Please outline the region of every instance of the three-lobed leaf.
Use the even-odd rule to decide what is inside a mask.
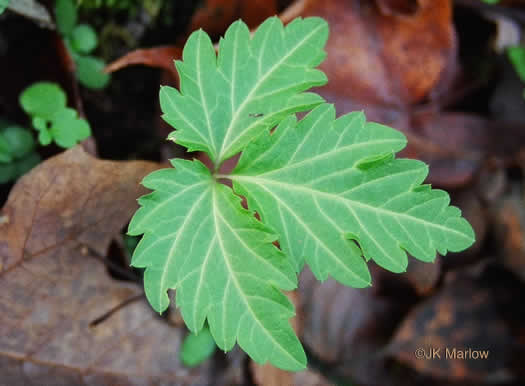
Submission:
[[[407,144],[401,133],[382,125],[366,122],[362,113],[348,114],[336,120],[334,109],[318,96],[304,91],[327,81],[323,73],[315,69],[325,55],[323,49],[327,36],[327,24],[320,18],[296,19],[284,28],[278,18],[269,18],[252,36],[242,21],[234,23],[220,42],[218,57],[208,36],[200,30],[192,34],[184,48],[183,61],[176,64],[180,77],[180,91],[166,86],[161,89],[160,98],[164,119],[177,130],[168,137],[191,150],[205,150],[214,163],[212,172],[198,161],[172,160],[173,168],[153,172],[142,183],[154,192],[139,199],[140,206],[129,226],[129,235],[144,235],[133,254],[132,265],[145,268],[144,283],[147,297],[154,309],[161,312],[169,306],[168,289],[176,289],[176,302],[188,327],[194,332],[200,332],[207,318],[211,334],[221,349],[228,350],[237,342],[257,362],[269,361],[278,367],[291,370],[304,368],[306,361],[304,352],[288,321],[294,314],[293,307],[281,291],[296,288],[296,274],[306,261],[320,280],[330,275],[348,286],[363,287],[371,284],[367,261],[372,259],[385,268],[398,273],[406,269],[408,253],[424,261],[432,261],[437,253],[465,249],[475,240],[472,228],[449,203],[448,193],[421,184],[427,175],[427,167],[420,161],[396,159],[395,154]],[[236,168],[229,176],[216,173],[223,161],[242,151],[242,155]],[[292,113],[313,109],[299,124]],[[234,190],[219,182],[222,177],[233,180]],[[246,197],[250,210],[242,209],[240,196]],[[258,211],[261,221],[255,220],[254,211]],[[278,239],[280,250],[271,244]]]

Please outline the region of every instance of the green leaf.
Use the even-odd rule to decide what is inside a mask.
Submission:
[[[77,10],[73,0],[56,0],[55,11],[56,20],[57,28],[61,35],[65,37],[69,36],[72,33],[73,29],[77,22]]]
[[[35,152],[31,152],[24,157],[18,160],[14,160],[8,163],[4,163],[0,162],[0,184],[5,183],[18,178],[26,173],[39,163],[41,160],[39,155]]]
[[[364,113],[350,113],[336,120],[333,106],[325,104],[318,107],[297,124],[293,116],[286,120],[272,134],[266,133],[244,151],[236,168],[230,177],[234,182],[234,191],[247,197],[249,207],[257,210],[263,222],[274,228],[281,236],[279,240],[282,250],[295,261],[296,270],[300,268],[305,258],[318,279],[324,280],[329,274],[346,285],[361,287],[370,285],[370,277],[365,260],[371,259],[381,266],[393,272],[406,271],[407,259],[406,252],[423,261],[433,261],[437,251],[443,255],[450,251],[460,251],[474,243],[474,233],[468,222],[460,216],[460,209],[449,205],[449,196],[445,191],[419,187],[429,172],[427,166],[418,160],[396,159],[392,155],[405,147],[406,139],[400,132],[377,123],[366,123]]]
[[[248,143],[275,125],[290,113],[307,110],[322,102],[322,98],[316,94],[302,92],[312,87],[326,84],[326,76],[315,68],[326,57],[323,48],[328,36],[327,22],[319,18],[296,19],[284,27],[276,16],[263,22],[252,37],[246,25],[241,20],[232,24],[220,42],[218,58],[207,34],[201,30],[192,33],[183,50],[183,61],[177,61],[176,66],[180,76],[180,92],[170,87],[163,87],[159,95],[164,119],[177,129],[168,137],[191,150],[205,150],[215,162],[219,163],[241,151]]]
[[[105,67],[105,63],[100,59],[95,57],[89,56],[78,56],[76,60],[76,74],[78,79],[80,83],[86,87],[93,89],[101,89],[105,87],[108,83],[110,79],[110,75],[102,71]]]
[[[45,146],[49,145],[52,141],[52,136],[49,130],[50,129],[44,128],[39,131],[38,138],[40,144]]]
[[[38,82],[33,84],[22,92],[20,96],[20,105],[27,114],[40,117],[45,119],[49,119],[58,111],[63,109],[66,105],[66,95],[58,84],[49,82]]]
[[[3,13],[9,4],[9,0],[0,0],[0,16]]]
[[[78,52],[84,54],[88,54],[95,49],[98,43],[97,35],[94,29],[90,25],[82,24],[75,27],[72,33],[71,38],[71,44],[73,49]]]
[[[16,126],[8,126],[0,130],[0,163],[10,163],[23,158],[32,152],[35,146],[35,141],[30,131],[24,128]],[[11,170],[8,175],[12,175]]]
[[[33,150],[35,146],[35,142],[33,137],[30,131],[26,129],[16,126],[11,126],[4,129],[1,134],[7,143],[10,154],[16,159],[22,158]],[[0,146],[0,152],[2,147]]]
[[[201,331],[196,334],[190,333],[184,340],[181,351],[181,359],[184,364],[189,367],[197,366],[213,355],[216,349],[216,345],[212,335],[207,327],[203,327]]]
[[[5,139],[2,133],[2,131],[0,131],[0,163],[8,163],[12,161],[13,157],[10,150],[10,146],[9,142]]]
[[[15,178],[16,174],[16,168],[14,163],[0,163],[0,184],[2,184],[6,183]]]
[[[46,130],[48,129],[48,120],[40,117],[33,117],[32,122],[33,126],[37,131]]]
[[[144,283],[147,298],[155,310],[162,312],[169,304],[167,289],[176,289],[176,300],[187,325],[192,332],[201,331],[206,317],[216,343],[222,350],[230,350],[236,342],[257,362],[269,361],[279,367],[290,370],[305,368],[306,360],[304,352],[288,321],[294,314],[293,305],[278,289],[290,290],[296,287],[296,277],[293,268],[286,258],[272,243],[276,238],[272,231],[254,218],[253,213],[242,208],[239,200],[227,186],[216,183],[206,167],[198,161],[173,160],[174,169],[165,169],[154,172],[144,179],[143,185],[156,191],[139,199],[141,207],[133,217],[127,232],[132,235],[145,234],[133,254],[132,266],[145,268]]]
[[[521,81],[525,83],[525,47],[519,46],[512,46],[507,48],[507,55]]]
[[[52,118],[52,123],[49,132],[56,143],[63,148],[70,148],[77,144],[78,142],[87,138],[91,135],[91,130],[89,125],[86,120],[78,118],[76,110],[66,108],[56,113]]]
[[[436,255],[467,248],[474,240],[474,233],[457,208],[450,206],[448,193],[421,184],[427,175],[427,166],[419,161],[395,158],[395,154],[405,147],[406,139],[401,133],[376,123],[366,123],[363,113],[348,114],[336,120],[334,108],[314,94],[304,93],[308,88],[326,83],[325,75],[315,68],[324,57],[323,47],[327,37],[327,24],[319,18],[296,19],[284,28],[278,18],[271,18],[262,24],[252,37],[243,22],[234,23],[220,42],[218,57],[208,36],[200,30],[192,34],[183,50],[183,61],[175,63],[180,76],[180,91],[167,87],[161,88],[160,99],[164,119],[177,129],[168,137],[191,150],[208,151],[213,163],[211,171],[198,161],[172,160],[174,168],[157,171],[146,177],[142,183],[153,192],[139,199],[140,208],[133,217],[128,230],[129,235],[144,235],[133,253],[132,266],[145,268],[144,281],[146,296],[155,310],[162,312],[169,306],[168,289],[176,289],[176,302],[188,327],[195,333],[201,330],[207,319],[211,334],[219,347],[228,351],[236,342],[257,362],[269,362],[288,371],[305,368],[305,354],[287,320],[294,314],[293,306],[280,291],[296,288],[296,276],[306,261],[320,280],[331,276],[348,285],[362,287],[370,285],[369,259],[396,273],[406,270],[408,253],[423,261],[432,261]],[[218,174],[221,162],[241,151],[239,164],[230,175]],[[298,123],[293,113],[316,108]],[[233,180],[234,190],[219,182],[223,177]],[[241,196],[246,196],[249,210],[241,208]],[[261,221],[256,220],[254,211],[258,211]],[[279,240],[280,250],[272,245]]]

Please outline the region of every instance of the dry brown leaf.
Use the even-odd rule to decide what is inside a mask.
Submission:
[[[318,91],[329,99],[339,105],[341,99],[360,104],[404,107],[421,101],[431,93],[445,77],[448,72],[455,71],[456,51],[456,40],[452,22],[451,2],[447,0],[419,0],[419,10],[411,16],[387,15],[380,11],[375,2],[358,0],[332,0],[318,1],[311,0],[302,2],[301,16],[321,16],[329,22],[331,33],[326,47],[329,59],[321,65],[321,69],[326,72],[329,80],[329,84]],[[347,110],[338,108],[339,112]]]
[[[255,27],[267,18],[277,13],[277,8],[274,0],[270,1],[262,0],[247,2],[236,0],[208,0],[197,11],[193,17],[189,28],[189,32],[202,28],[210,35],[214,38],[224,34],[229,25],[238,19],[242,19],[249,27]],[[173,79],[178,79],[178,74],[172,60],[178,60],[182,58],[182,49],[183,43],[186,37],[178,41],[181,45],[166,46],[162,46],[145,49],[139,49],[132,51],[111,63],[106,67],[105,71],[111,73],[132,65],[144,65],[150,67],[160,68],[169,72]]]
[[[105,69],[106,72],[111,73],[132,65],[144,65],[150,67],[160,68],[169,72],[174,79],[178,79],[178,74],[173,62],[182,58],[182,48],[175,46],[160,46],[147,49],[139,49],[132,51],[109,64]]]
[[[460,145],[450,149],[438,139],[429,136],[423,124],[429,127],[435,114],[413,117],[415,104],[427,100],[449,88],[458,69],[455,31],[452,24],[451,2],[447,0],[430,1],[390,0],[373,1],[351,0],[329,0],[318,2],[311,0],[303,0],[297,2],[281,15],[284,22],[298,16],[321,16],[329,21],[331,34],[327,44],[327,58],[321,66],[329,80],[328,84],[317,91],[336,106],[340,114],[363,109],[369,120],[385,123],[405,132],[409,140],[409,146],[402,155],[422,159],[431,165],[429,182],[446,187],[468,183],[479,166],[482,153],[467,154]],[[441,139],[454,137],[454,130],[440,127]]]
[[[126,224],[136,207],[135,199],[145,191],[139,184],[142,177],[159,166],[153,162],[132,162],[101,161],[85,153],[81,146],[77,146],[43,162],[19,180],[11,192],[8,200],[2,211],[2,239],[0,243],[1,261],[2,267],[0,273],[4,275],[21,263],[30,262],[33,256],[58,248],[65,242],[74,241],[88,246],[103,256],[111,239]]]
[[[385,273],[392,276],[392,280],[398,280],[407,282],[416,292],[419,296],[427,295],[432,292],[438,283],[441,276],[442,266],[442,258],[437,257],[435,261],[431,264],[417,260],[414,258],[410,257],[407,271],[401,275],[390,273]]]
[[[197,11],[193,16],[189,30],[190,33],[195,30],[201,28],[214,38],[224,34],[229,25],[238,19],[242,19],[249,27],[255,27],[267,18],[276,14],[277,12],[275,1],[260,0],[249,2],[234,0],[208,0]],[[181,45],[166,46],[162,46],[144,49],[139,49],[132,51],[109,64],[104,71],[111,73],[132,65],[144,65],[149,67],[160,68],[167,71],[171,74],[173,79],[178,79],[178,74],[172,61],[182,59],[182,49],[183,43],[186,37],[178,41]]]
[[[513,377],[508,365],[515,359],[516,351],[512,333],[501,311],[503,306],[510,304],[509,291],[505,290],[506,304],[502,304],[493,288],[488,288],[489,284],[476,281],[464,276],[458,276],[455,281],[450,282],[442,291],[416,307],[407,317],[398,330],[388,350],[394,358],[424,374],[452,381],[477,382],[496,382],[507,381]],[[487,359],[474,359],[473,354],[468,354],[469,350],[488,350]],[[465,352],[464,357],[460,357],[459,351]],[[456,358],[452,353],[456,348]]]
[[[327,44],[327,58],[321,66],[329,80],[328,84],[316,90],[330,102],[335,103],[340,114],[363,109],[370,120],[388,124],[404,132],[408,138],[408,147],[401,155],[421,159],[430,165],[429,182],[440,187],[455,188],[468,185],[480,170],[487,158],[493,157],[502,164],[515,162],[515,156],[525,144],[525,131],[522,124],[489,121],[473,114],[453,113],[442,113],[440,96],[454,92],[452,86],[458,72],[457,44],[452,19],[452,5],[450,0],[328,0],[322,1],[298,0],[280,16],[286,23],[298,16],[321,16],[329,21],[331,34]]]
[[[308,369],[293,373],[284,371],[276,368],[270,365],[266,365],[264,366],[259,366],[257,370],[255,370],[254,379],[255,384],[259,386],[335,386],[335,384],[331,382],[322,375],[314,370]],[[258,366],[252,362],[252,369]]]
[[[451,2],[447,0],[378,0],[374,1],[350,0],[328,0],[321,2],[303,0],[297,2],[280,16],[286,21],[297,16],[321,16],[329,20],[331,33],[327,46],[327,58],[321,67],[326,73],[330,83],[316,90],[329,101],[335,103],[340,114],[364,108],[368,119],[392,125],[406,134],[409,141],[408,147],[402,155],[420,159],[430,164],[429,182],[448,189],[469,184],[487,155],[496,153],[508,156],[515,153],[520,141],[500,147],[506,150],[493,149],[495,129],[487,120],[469,114],[442,114],[438,112],[439,106],[431,104],[425,109],[414,105],[429,100],[449,90],[458,69],[455,31],[452,22]]]
[[[423,160],[431,166],[430,182],[446,188],[452,188],[469,184],[480,167],[489,149],[488,143],[491,138],[491,128],[488,121],[480,117],[468,114],[454,113],[443,113],[439,114],[422,114],[412,117],[409,124],[398,128],[406,134],[409,142],[407,148],[403,151],[402,155]]]
[[[419,0],[376,0],[378,6],[381,12],[386,15],[403,16],[412,16],[419,11],[420,7]]]
[[[296,386],[335,386],[336,384],[332,382],[327,379],[322,375],[312,370],[308,369],[307,370],[300,372],[295,373],[293,377],[293,383],[289,384],[282,384],[282,386],[287,386],[291,385]],[[270,386],[270,384],[267,385]]]
[[[144,300],[140,286],[111,279],[104,265],[92,255],[104,256],[111,239],[126,223],[136,207],[135,199],[145,191],[139,184],[142,177],[158,167],[156,163],[135,161],[126,162],[102,161],[90,156],[78,146],[44,162],[24,177],[15,185],[1,214],[0,229],[0,379],[10,385],[75,384],[97,385],[198,384],[208,383],[208,371],[184,369],[179,362],[177,353],[184,332],[165,323],[154,314]]]
[[[521,189],[515,187],[504,197],[494,205],[491,209],[494,226],[495,236],[501,247],[501,263],[525,282],[525,203]]]
[[[214,38],[223,34],[231,23],[238,19],[243,20],[250,28],[254,28],[267,18],[277,14],[277,6],[275,0],[254,0],[250,1],[234,0],[206,0],[202,6],[193,16],[189,30],[190,32],[201,28]]]
[[[469,185],[489,159],[498,168],[508,164],[516,163],[517,156],[525,144],[525,133],[523,124],[510,122],[490,121],[474,114],[462,113],[444,113],[413,114],[408,124],[401,124],[397,128],[403,131],[408,139],[408,147],[400,154],[413,158],[421,159],[430,165],[430,175],[429,182],[445,188],[455,188]]]
[[[382,270],[371,267],[374,286],[366,289],[349,288],[331,279],[321,282],[317,281],[309,269],[304,270],[300,277],[299,294],[300,294],[303,330],[302,340],[308,351],[326,365],[330,366],[340,376],[349,377],[352,383],[368,385],[398,384],[389,373],[384,360],[378,353],[388,342],[391,334],[408,309],[407,303],[414,301],[402,291],[396,293],[394,289],[381,288],[385,278],[380,275]],[[384,291],[392,293],[390,298],[380,293]],[[396,286],[401,281],[395,280]]]

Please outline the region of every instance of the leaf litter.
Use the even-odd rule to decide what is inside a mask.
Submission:
[[[396,96],[396,85],[402,84],[411,85],[410,80],[418,79],[396,72],[389,78],[388,73],[376,82],[370,81],[372,88],[361,96],[352,91],[364,89],[357,75],[350,73],[349,78],[345,77],[342,64],[348,63],[348,59],[340,59],[353,53],[343,43],[329,56],[326,65],[332,65],[332,70],[325,70],[330,80],[335,74],[343,72],[339,81],[329,85],[325,95],[328,99],[336,102],[339,111],[347,111],[364,108],[370,119],[392,124],[396,128],[404,130],[409,138],[409,147],[407,155],[422,157],[431,163],[431,170],[440,170],[439,174],[430,175],[434,183],[443,186],[454,186],[460,188],[470,188],[465,195],[464,202],[470,202],[469,197],[482,198],[481,205],[486,203],[487,192],[493,189],[493,184],[485,186],[480,185],[480,178],[484,178],[488,167],[493,167],[505,173],[509,166],[514,168],[519,160],[517,153],[523,148],[521,125],[516,123],[503,125],[505,131],[501,129],[502,123],[472,114],[461,113],[450,116],[445,102],[448,95],[455,92],[455,86],[451,80],[456,78],[461,64],[454,50],[461,49],[454,31],[451,15],[446,16],[442,10],[451,10],[451,2],[443,1],[433,3],[429,1],[395,1],[377,0],[377,8],[372,5],[361,6],[359,1],[344,2],[327,1],[317,5],[317,11],[313,9],[315,4],[305,1],[297,1],[283,14],[283,18],[295,13],[305,16],[313,14],[332,13],[331,17],[336,21],[332,22],[331,28],[340,28],[342,36],[362,36],[344,29],[353,27],[336,20],[342,18],[344,14],[368,9],[368,15],[373,15],[368,20],[379,20],[385,24],[377,31],[393,31],[392,35],[396,34],[392,26],[412,23],[417,24],[425,12],[420,11],[426,7],[441,7],[441,11],[437,11],[426,21],[428,29],[435,26],[445,32],[442,36],[448,36],[443,40],[441,49],[435,48],[436,52],[427,51],[422,59],[431,63],[435,72],[431,72],[431,76],[419,82],[414,80],[414,87],[408,87]],[[418,309],[414,308],[414,312],[407,311],[422,301],[428,300],[420,305],[422,309],[436,299],[439,303],[445,296],[449,297],[447,309],[459,309],[462,305],[454,303],[473,299],[477,290],[489,294],[487,299],[495,299],[490,293],[497,292],[494,282],[478,279],[479,276],[486,277],[486,271],[483,267],[492,268],[495,259],[503,258],[504,263],[496,262],[501,266],[498,272],[504,271],[519,272],[523,264],[519,240],[521,233],[519,206],[523,201],[519,191],[512,190],[512,197],[500,206],[497,201],[510,195],[506,189],[507,183],[493,199],[496,204],[491,209],[491,218],[498,222],[496,248],[489,249],[485,243],[480,246],[476,255],[471,259],[452,267],[445,261],[445,267],[441,267],[435,277],[429,277],[427,284],[421,287],[418,280],[402,284],[385,278],[378,278],[380,288],[370,293],[342,287],[340,291],[344,300],[337,302],[333,292],[323,296],[312,296],[311,288],[332,288],[330,282],[321,285],[317,283],[303,286],[304,290],[299,294],[300,300],[299,317],[304,320],[317,318],[319,322],[310,326],[311,332],[306,333],[309,327],[303,327],[303,341],[321,361],[329,364],[328,374],[344,374],[346,379],[365,380],[364,384],[407,384],[406,372],[388,371],[368,370],[362,379],[358,367],[351,365],[353,359],[357,358],[357,353],[346,356],[339,354],[350,347],[342,344],[345,340],[338,338],[345,333],[366,344],[368,337],[359,329],[347,331],[339,316],[330,316],[350,307],[345,320],[348,323],[358,323],[351,314],[355,307],[372,312],[377,311],[367,309],[378,300],[370,300],[377,297],[388,310],[390,306],[397,310],[397,319],[391,322],[388,311],[385,317],[389,322],[383,327],[388,331],[393,329],[393,325],[402,326],[412,325],[419,328],[416,335],[404,334],[411,342],[413,348],[419,340],[431,339],[432,333],[420,326],[427,326],[433,322],[421,322]],[[59,247],[60,253],[51,252],[52,248],[48,251],[44,251],[36,258],[31,258],[31,252],[51,244],[41,240],[29,242],[30,249],[24,262],[31,271],[21,275],[35,294],[40,294],[39,289],[31,286],[35,275],[45,274],[46,278],[36,282],[53,283],[51,294],[44,293],[44,299],[70,291],[57,284],[56,274],[69,278],[78,277],[77,283],[85,282],[89,293],[88,300],[92,295],[92,288],[107,287],[112,299],[109,305],[100,297],[104,310],[90,318],[83,319],[84,325],[93,322],[126,299],[133,299],[141,294],[134,285],[115,281],[107,275],[104,266],[97,260],[88,264],[84,262],[93,260],[80,253],[84,251],[76,239],[67,241],[67,248],[63,246]],[[418,384],[422,373],[428,375],[423,384],[453,384],[452,378],[456,377],[461,368],[446,372],[432,367],[432,363],[423,364],[414,362],[414,358],[406,357],[411,354],[406,347],[403,355],[398,346],[387,346],[388,332],[379,343],[374,339],[370,340],[370,351],[382,352],[387,347],[398,347],[389,351],[395,361],[414,371],[407,373],[414,377],[409,378],[413,384]],[[18,356],[0,356],[9,366],[0,366],[3,369],[16,369],[11,373],[13,383],[23,378],[29,384],[40,376],[47,376],[56,379],[73,380],[78,381],[78,373],[75,369],[71,376],[70,369],[58,367],[54,361],[51,366],[30,361],[18,347]],[[142,301],[133,301],[131,304],[112,314],[99,325],[90,328],[99,328],[115,319],[119,320],[118,327],[112,330],[109,326],[108,331],[117,331],[124,327],[123,335],[127,335],[126,324],[134,318],[141,318],[143,314],[147,314],[148,309]],[[136,374],[130,377],[118,371],[114,373],[110,371],[103,374],[83,369],[85,383],[92,379],[92,384],[103,384],[103,378],[115,382],[130,383],[138,381],[143,383],[154,382],[156,378],[140,378],[146,373]],[[523,345],[525,335],[517,317],[509,311],[503,324],[512,326],[499,328],[495,336],[500,336],[502,341],[508,342],[511,338],[516,346]],[[503,358],[499,358],[499,362],[490,366],[496,381],[515,379],[520,375],[519,366],[511,361],[509,366],[501,366]],[[2,272],[8,264],[15,267],[12,272],[19,272],[18,263],[13,263],[13,257],[5,251],[6,245],[5,240],[14,237],[12,242],[19,251],[23,243],[14,236],[6,236],[2,233],[2,243],[0,248],[2,256]],[[10,283],[16,287],[16,296],[26,300],[26,307],[21,307],[20,312],[32,313],[34,307],[32,293],[27,288]],[[64,320],[78,318],[77,314],[83,314],[70,306],[65,311],[53,306],[49,317],[54,319],[53,312],[64,315]],[[450,279],[450,272],[468,270],[475,278],[462,284]],[[498,307],[489,306],[486,312],[490,319],[502,322],[501,311]],[[9,207],[5,206],[0,222],[2,228],[10,224],[12,218],[3,214]],[[96,255],[105,256],[106,250],[98,251],[90,246],[87,256]],[[339,347],[338,351],[329,355],[330,347],[323,352],[320,348],[330,341],[332,348]],[[172,349],[165,352],[172,370],[175,362]],[[384,295],[388,293],[397,294],[404,297],[407,304],[398,304],[400,300]],[[381,63],[382,58],[377,49],[372,55],[370,62]],[[342,90],[331,91],[329,87],[354,83],[355,87],[346,87]],[[453,318],[450,332],[461,331],[461,325]],[[120,318],[119,314],[125,313],[127,307],[137,307],[137,311],[129,312],[129,318]],[[370,36],[377,36],[381,39],[381,34],[377,35],[373,28],[364,27],[363,29]],[[46,229],[50,220],[41,218],[38,229]],[[464,316],[474,324],[478,317],[477,310],[470,315]],[[475,375],[470,368],[471,363],[465,363],[467,378]],[[331,334],[332,338],[325,341],[315,336],[322,333]],[[64,240],[63,235],[57,236],[55,231],[44,230],[44,234],[52,234],[57,239]],[[363,15],[359,16],[345,16],[352,17],[361,25],[366,19]],[[392,334],[392,342],[399,343],[402,333]],[[487,165],[486,160],[496,153],[496,163]],[[38,319],[44,318],[45,313],[40,313],[39,316],[31,316],[36,322],[41,323]],[[511,290],[506,296],[510,299],[518,298],[519,291],[513,296]],[[57,257],[47,257],[55,254],[60,257],[60,269],[56,268]],[[379,368],[393,369],[386,360]],[[31,203],[35,196],[28,196],[22,205]],[[456,292],[462,296],[449,295],[455,286],[459,287]],[[453,342],[450,334],[442,338],[445,342]],[[81,245],[90,245],[80,235]],[[74,256],[83,256],[81,260],[70,255],[70,250],[74,250]],[[9,313],[18,310],[11,307],[14,302],[10,301]],[[72,223],[77,222],[71,216],[64,216]],[[391,43],[397,39],[393,36],[386,40]],[[514,309],[516,305],[511,302],[506,306]],[[417,48],[412,56],[418,56],[420,52]],[[100,279],[84,278],[84,276],[94,276]],[[396,19],[394,24],[388,25],[392,18]],[[116,225],[112,234],[119,233]],[[156,327],[163,331],[162,322]],[[456,141],[459,132],[465,132]],[[387,92],[382,89],[383,85],[387,85]],[[492,227],[487,231],[490,237],[492,231]],[[455,149],[450,150],[450,145],[456,145]],[[205,377],[204,367],[200,376]],[[193,378],[199,379],[207,383],[206,378]],[[345,39],[354,42],[361,39]],[[11,348],[8,355],[17,350]],[[61,305],[74,303],[64,301]],[[32,340],[24,338],[23,342],[29,342]],[[183,382],[179,380],[176,381],[172,377],[171,382]],[[410,33],[403,37],[410,39]],[[450,257],[445,260],[452,260],[456,257]],[[3,275],[0,270],[0,282]],[[520,289],[520,284],[516,284],[516,288]],[[421,292],[416,288],[425,288]],[[165,334],[177,334],[172,331]],[[479,206],[474,212],[479,213]],[[496,276],[496,283],[501,280]],[[497,374],[506,376],[498,378]],[[366,45],[363,51],[369,50]],[[159,360],[167,361],[159,356]],[[135,198],[141,193],[136,192]],[[500,114],[496,119],[502,119]],[[464,204],[458,204],[462,209]],[[518,185],[522,186],[519,178]],[[351,295],[344,295],[347,291]],[[48,267],[55,266],[54,270]],[[403,323],[398,322],[405,318]],[[5,300],[5,295],[0,298]],[[444,315],[451,314],[447,311]],[[74,246],[68,246],[74,242]],[[488,304],[494,304],[492,300]],[[325,311],[331,308],[331,312]],[[7,315],[6,311],[1,315]],[[406,331],[409,327],[403,327]],[[120,368],[126,368],[123,364]],[[376,74],[385,73],[380,71]],[[434,376],[438,377],[436,382]],[[74,311],[74,316],[70,313]]]

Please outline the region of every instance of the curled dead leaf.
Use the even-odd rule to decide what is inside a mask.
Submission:
[[[132,65],[143,65],[151,67],[160,68],[171,73],[174,79],[178,79],[178,74],[174,65],[173,61],[182,58],[182,48],[175,46],[160,46],[147,49],[139,49],[132,51],[109,64],[105,69],[105,72],[111,73]]]

